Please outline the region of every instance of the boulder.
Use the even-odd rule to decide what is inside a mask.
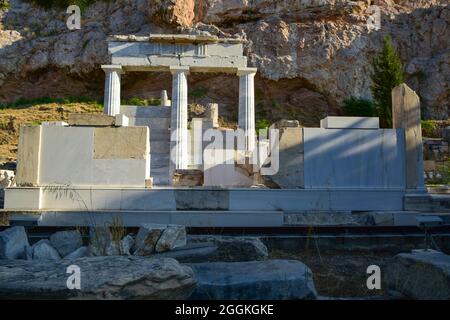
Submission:
[[[12,227],[0,232],[0,259],[13,259],[26,258],[25,250],[29,245],[27,235],[23,226],[18,226],[16,227]]]
[[[231,237],[217,236],[199,235],[189,236],[189,243],[210,242],[217,246],[217,251],[210,261],[216,261],[231,262],[244,261],[265,260],[268,256],[268,252],[267,248],[259,238],[255,237]]]
[[[0,273],[2,277],[0,284],[0,298],[21,298],[26,297],[30,299],[36,298],[41,299],[48,298],[55,299],[187,299],[195,287],[195,282],[191,267],[180,265],[175,259],[149,259],[141,257],[133,257],[116,256],[114,257],[87,257],[71,260],[48,261],[0,260]],[[77,265],[82,272],[81,283],[81,290],[70,290],[67,286],[68,277],[67,268],[71,265]]]
[[[158,240],[166,227],[166,225],[160,224],[143,224],[139,229],[138,233],[135,240],[134,247],[134,254],[142,256],[151,254],[155,251],[155,247]]]
[[[293,260],[269,260],[265,261],[237,262],[194,263],[190,264],[194,272],[194,276],[197,283],[197,287],[190,298],[192,299],[211,300],[219,299],[234,300],[274,300],[297,299],[315,299],[317,295],[314,284],[311,270],[305,265],[299,261]]]
[[[82,246],[82,241],[81,234],[75,230],[70,231],[62,231],[54,233],[50,237],[50,243],[58,252],[61,256],[65,256],[74,251]]]
[[[385,284],[388,288],[399,292],[405,296],[413,299],[450,300],[450,256],[438,251],[430,250],[426,251],[422,250],[415,250],[410,253],[401,253],[397,255],[388,262],[384,268],[384,279]]]
[[[215,258],[217,254],[217,246],[211,243],[192,243],[184,247],[175,249],[171,251],[162,252],[153,254],[152,257],[157,258],[168,257],[173,258],[182,263],[192,263],[207,262],[216,261]]]
[[[186,238],[186,230],[185,226],[177,225],[168,225],[158,240],[154,250],[157,252],[163,252],[186,246],[187,241]]]
[[[70,259],[72,260],[84,257],[89,257],[93,255],[91,253],[88,246],[83,246],[79,248],[65,256],[64,259]]]
[[[131,235],[127,235],[124,237],[119,241],[111,241],[109,245],[107,246],[106,250],[105,255],[109,256],[120,255],[129,255],[131,254],[131,250],[134,244],[134,239]]]
[[[31,248],[31,255],[33,260],[60,260],[61,258],[57,250],[51,246],[49,240],[45,239],[43,239],[34,244]]]

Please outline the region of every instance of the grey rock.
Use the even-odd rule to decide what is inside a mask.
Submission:
[[[387,262],[384,268],[384,275],[383,279],[386,285],[389,289],[394,290],[409,298],[424,300],[450,300],[450,256],[438,251],[431,250],[427,251],[421,250],[415,250],[411,253],[401,253],[395,256],[391,261]]]
[[[65,256],[64,259],[70,259],[72,260],[84,257],[90,257],[91,255],[91,253],[88,246],[83,246],[79,248]]]
[[[155,247],[165,228],[166,230],[166,225],[162,224],[143,224],[139,229],[138,233],[135,240],[134,249],[134,254],[142,256],[151,254],[155,251]]]
[[[78,231],[74,230],[72,231],[62,231],[54,233],[50,237],[50,242],[52,246],[56,249],[61,256],[65,256],[70,253],[74,251],[82,246],[82,240],[81,235]]]
[[[187,241],[186,238],[186,231],[185,226],[177,225],[168,225],[166,229],[165,229],[160,237],[157,242],[155,249],[156,252],[163,252],[175,249],[181,247],[186,246]]]
[[[217,246],[217,251],[214,257],[209,261],[216,261],[231,262],[244,261],[265,260],[268,256],[268,252],[267,248],[259,238],[255,237],[228,237],[220,236],[197,235],[189,237],[189,243],[210,242]]]
[[[0,259],[15,259],[26,258],[26,254],[25,250],[29,245],[27,236],[25,230],[23,226],[19,226],[15,227],[12,227],[0,232]]]
[[[130,235],[126,235],[121,241],[121,250],[123,255],[130,255],[135,242],[134,238]]]
[[[175,259],[151,259],[132,256],[128,257],[120,256],[113,257],[86,257],[73,260],[48,261],[0,260],[0,273],[2,277],[0,284],[0,298],[6,298],[25,297],[29,298],[88,299],[186,299],[192,292],[195,287],[195,282],[191,267],[180,265]],[[79,266],[82,273],[81,290],[68,290],[66,283],[68,278],[67,267],[73,264]]]
[[[215,259],[217,255],[217,246],[211,243],[198,243],[193,244],[188,244],[187,246],[169,251],[158,253],[153,254],[152,257],[155,258],[168,257],[173,258],[182,263],[190,263],[209,262],[216,261]]]
[[[127,235],[124,237],[119,241],[113,241],[110,243],[106,249],[106,254],[104,254],[110,256],[119,255],[130,255],[131,253],[131,248],[133,247],[134,243],[134,239],[131,235]]]
[[[34,244],[31,248],[33,261],[34,260],[60,260],[61,258],[59,254],[56,249],[52,247],[48,239],[43,239]]]
[[[268,260],[266,261],[236,262],[195,263],[189,264],[194,271],[195,278],[197,282],[197,287],[190,299],[197,299],[258,300],[315,299],[317,295],[314,284],[311,271],[307,266],[300,262],[295,260]]]

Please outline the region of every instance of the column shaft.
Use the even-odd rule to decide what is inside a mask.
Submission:
[[[172,93],[171,128],[171,166],[170,173],[172,176],[173,170],[180,169],[187,169],[189,161],[188,160],[188,131],[187,127],[188,123],[188,97],[187,76],[189,69],[188,67],[171,67],[171,72],[173,77],[172,82]]]
[[[243,69],[239,69],[237,74],[239,77],[239,117],[238,121],[239,127],[244,131],[245,135],[245,152],[252,152],[255,148],[256,135],[255,134],[255,116],[254,81],[254,77],[256,72],[256,68],[247,68]]]
[[[121,66],[111,65],[104,65],[102,67],[105,72],[105,81],[104,104],[104,112],[105,114],[113,116],[120,113],[120,109],[121,93],[120,95],[121,87],[121,80],[120,76],[122,72]]]

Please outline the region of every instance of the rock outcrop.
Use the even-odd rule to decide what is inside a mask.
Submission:
[[[9,260],[0,260],[0,273],[2,277],[0,284],[0,298],[33,298],[42,299],[46,298],[55,299],[187,299],[195,287],[195,282],[191,268],[187,266],[180,265],[176,260],[168,258],[160,259],[150,259],[138,257],[117,257],[98,257],[82,258],[75,260],[43,261]],[[77,265],[81,272],[80,290],[67,288],[67,281],[71,273],[66,273],[68,265]]]
[[[106,38],[110,34],[186,33],[200,34],[206,32],[220,36],[235,36],[245,40],[245,53],[249,59],[249,65],[257,67],[256,92],[258,116],[272,120],[284,118],[300,120],[303,125],[318,125],[318,120],[328,114],[339,113],[340,101],[350,96],[370,97],[370,62],[380,47],[383,36],[390,34],[404,64],[408,85],[420,95],[425,117],[445,119],[449,116],[450,9],[447,0],[402,1],[398,0],[377,1],[381,14],[381,29],[373,30],[367,27],[369,1],[329,0],[318,1],[304,0],[299,1],[281,0],[236,1],[220,0],[164,0],[98,1],[83,12],[81,30],[69,31],[65,23],[68,16],[63,8],[41,9],[21,0],[9,0],[10,8],[0,12],[0,102],[12,101],[21,97],[32,98],[44,95],[55,96],[69,96],[82,95],[102,97],[104,76],[99,65],[108,62]],[[193,89],[202,87],[208,90],[204,96],[195,98],[197,103],[219,102],[222,117],[236,119],[237,78],[231,76],[191,74],[189,86]],[[158,96],[159,90],[171,88],[170,74],[153,75],[129,73],[123,77],[123,96]]]

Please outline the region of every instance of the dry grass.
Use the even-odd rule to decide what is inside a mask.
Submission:
[[[71,103],[62,105],[57,103],[50,103],[48,104],[39,104],[21,108],[20,107],[0,110],[0,162],[14,160],[16,159],[17,148],[19,129],[20,125],[27,124],[37,125],[44,121],[67,121],[69,113],[101,113],[102,111],[96,103]],[[61,106],[65,110],[61,111]]]
[[[301,261],[305,264],[312,270],[314,281],[318,294],[322,296],[345,298],[385,296],[388,290],[382,286],[381,290],[371,290],[367,289],[366,282],[369,276],[366,272],[368,266],[373,265],[379,265],[383,270],[383,266],[394,254],[386,253],[356,252],[340,252],[336,251],[332,252],[320,252],[320,254],[315,250],[303,250],[303,247],[299,252],[280,250],[271,250],[268,256],[272,259],[292,259]]]

